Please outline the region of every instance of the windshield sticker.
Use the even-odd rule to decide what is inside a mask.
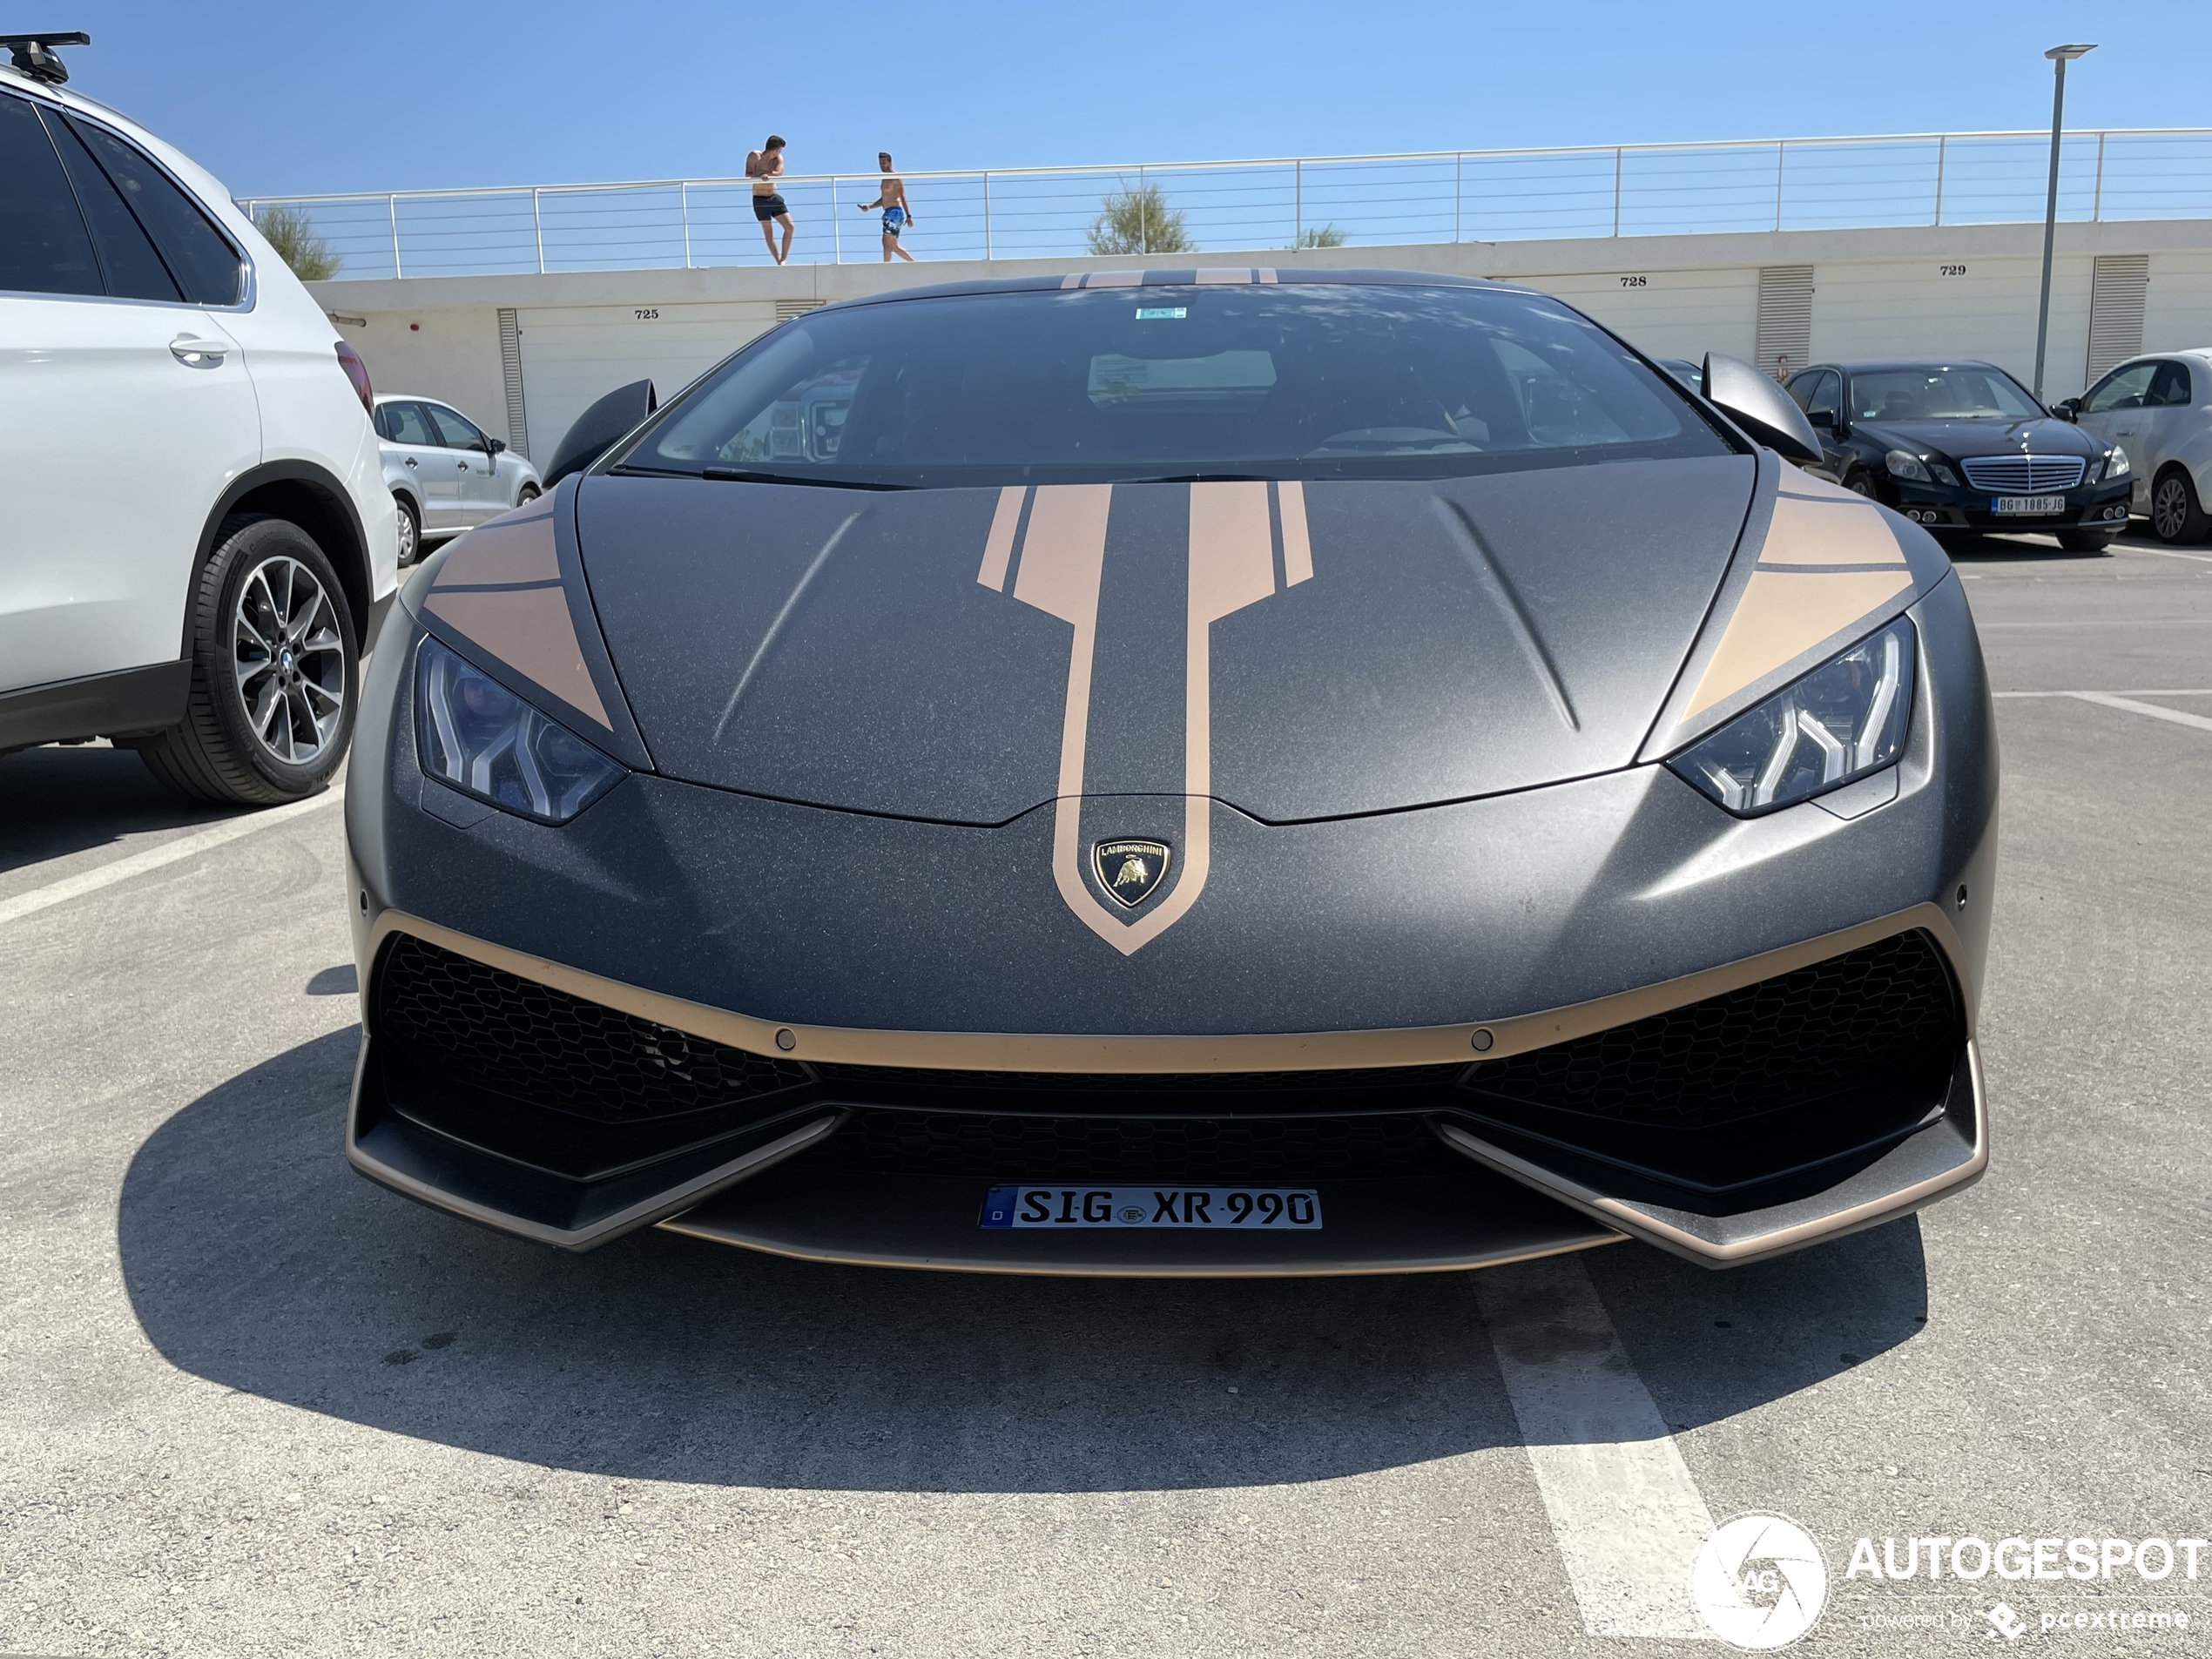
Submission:
[[[1137,320],[1182,320],[1187,316],[1187,307],[1139,307],[1135,314]]]

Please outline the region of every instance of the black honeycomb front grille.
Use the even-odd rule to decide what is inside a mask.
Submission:
[[[1303,1184],[1320,1180],[1460,1174],[1465,1162],[1441,1145],[1424,1118],[1415,1115],[1209,1119],[1038,1116],[869,1109],[861,1110],[815,1156],[853,1169],[883,1173],[968,1177],[992,1180],[1055,1180]]]
[[[1548,1109],[1641,1126],[1697,1130],[1717,1127],[1783,1107],[1871,1087],[1905,1095],[1943,1087],[1962,1037],[1951,980],[1937,948],[1925,933],[1912,932],[1656,1016],[1474,1068],[1464,1086],[1472,1092]]]
[[[631,1123],[751,1103],[812,1081],[803,1067],[710,1042],[496,969],[408,935],[395,935],[380,966],[376,986],[376,1032],[421,1057],[442,1062],[495,1090],[600,1122]]]

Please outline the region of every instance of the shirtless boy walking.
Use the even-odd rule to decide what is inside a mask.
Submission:
[[[794,233],[793,222],[775,182],[783,172],[786,140],[772,133],[760,150],[749,152],[745,159],[745,175],[752,180],[752,206],[772,259],[780,266],[787,260]],[[774,226],[782,227],[782,247],[778,249]]]
[[[902,179],[894,175],[893,159],[888,152],[879,153],[880,168],[884,175],[877,201],[859,205],[862,212],[882,210],[881,229],[884,262],[888,262],[895,256],[913,263],[914,256],[904,248],[900,239],[902,230],[914,219]]]

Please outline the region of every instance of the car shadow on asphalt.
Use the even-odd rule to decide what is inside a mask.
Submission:
[[[370,1185],[344,1165],[340,1141],[356,1028],[298,1046],[216,1088],[169,1118],[138,1152],[125,1177],[118,1220],[121,1264],[137,1318],[159,1353],[184,1371],[233,1389],[373,1427],[529,1463],[624,1478],[808,1489],[1098,1492],[1292,1483],[1395,1467],[1520,1440],[1467,1275],[1226,1282],[1019,1278],[845,1268],[793,1262],[651,1231],[575,1257],[478,1230]],[[1910,1220],[1778,1261],[1718,1275],[1629,1244],[1583,1256],[1648,1386],[1676,1427],[1721,1419],[1802,1389],[1915,1335],[1927,1306],[1919,1228]]]
[[[118,841],[128,834],[198,826],[235,815],[235,810],[190,802],[157,780],[133,752],[98,745],[42,746],[0,756],[0,874]]]

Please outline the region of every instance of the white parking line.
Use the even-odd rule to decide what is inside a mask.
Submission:
[[[0,900],[0,926],[206,851],[244,836],[334,805],[342,799],[342,791],[335,787],[315,798],[224,820],[191,835],[170,840],[68,878]]]
[[[1696,1639],[1710,1637],[1690,1603],[1688,1581],[1696,1553],[1714,1526],[1710,1512],[1656,1406],[1635,1372],[1580,1258],[1565,1256],[1474,1274],[1474,1285],[1573,1593],[1588,1635],[1616,1638]]]
[[[2168,550],[2147,548],[2137,546],[2129,546],[2121,550],[2126,552],[2184,560],[2203,563],[2212,563],[2212,556],[2187,553]]]
[[[2074,694],[2079,700],[2212,732],[2212,718],[2107,693],[2085,691]]]
[[[2154,718],[2193,728],[2212,731],[2212,718],[2136,700],[2139,696],[2189,697],[2212,695],[2212,690],[2152,690],[2131,695],[2093,691],[1993,692],[1997,698],[2067,698]]]

